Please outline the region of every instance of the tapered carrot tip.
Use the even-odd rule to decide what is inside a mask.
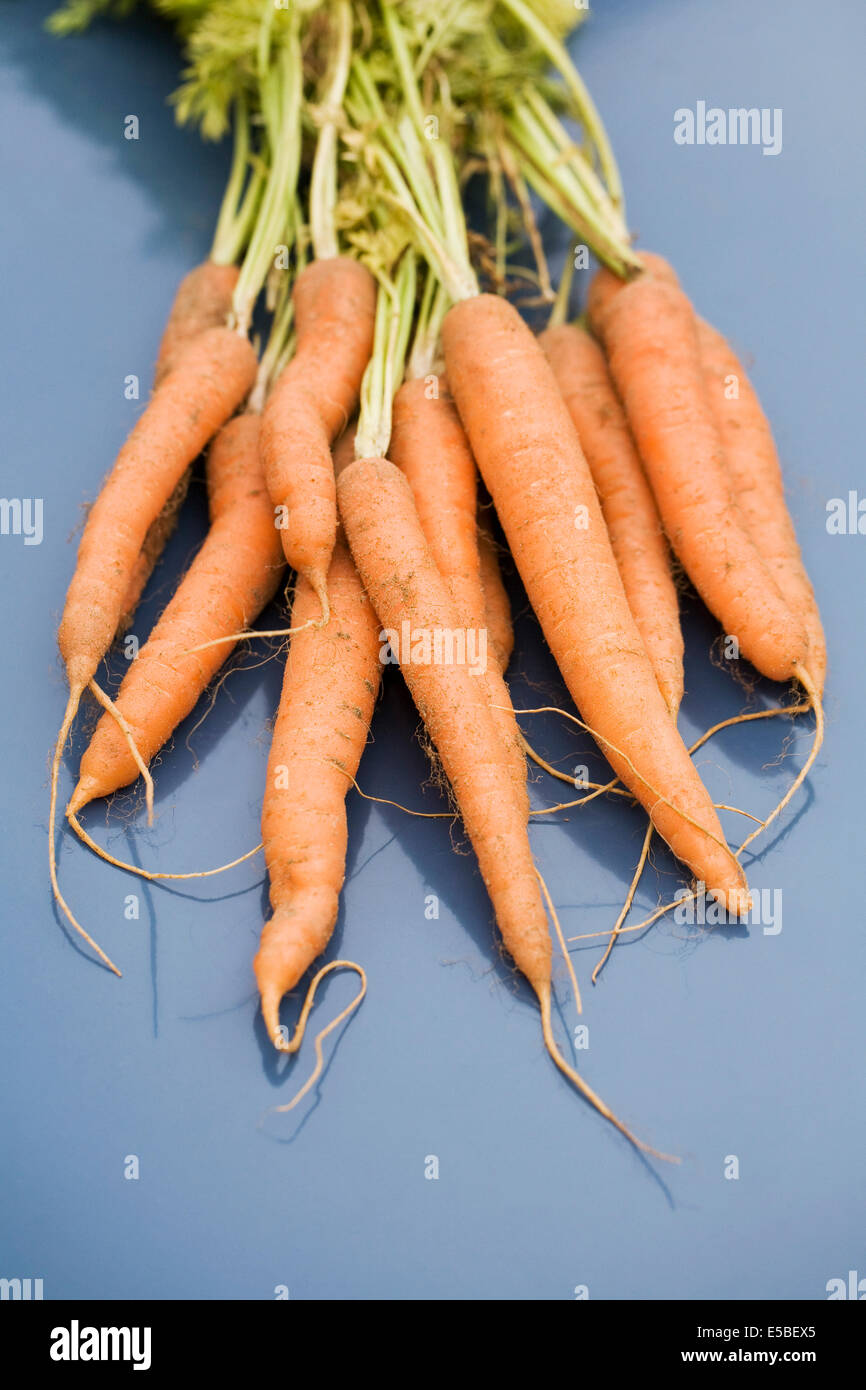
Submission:
[[[279,1015],[280,1006],[283,996],[294,988],[324,946],[314,934],[304,931],[297,914],[283,907],[277,909],[264,927],[258,952],[252,961],[261,999],[262,1013],[269,1037],[278,1051],[288,1050],[288,1039],[280,1024]]]
[[[289,1042],[288,1037],[281,1028],[279,1017],[280,1006],[284,993],[276,986],[270,984],[260,988],[262,1013],[268,1035],[277,1050],[287,1051]]]
[[[726,891],[713,892],[713,897],[725,909],[729,916],[733,918],[746,916],[750,912],[752,905],[752,895],[747,887],[743,887]]]
[[[93,777],[85,776],[80,779],[75,788],[65,811],[67,818],[77,815],[80,810],[100,795],[99,784]]]

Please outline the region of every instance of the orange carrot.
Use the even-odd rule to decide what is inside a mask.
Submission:
[[[610,304],[623,287],[624,280],[604,266],[600,266],[591,281],[587,310],[592,325],[600,323]],[[675,271],[665,259],[658,254],[643,250],[638,256],[645,271],[659,279],[675,286],[680,285]]]
[[[125,594],[116,634],[118,640],[132,625],[136,610],[153,571],[176,527],[179,515],[188,492],[192,470],[190,466],[184,473],[157,517],[150,525],[134,565]]]
[[[156,363],[154,383],[155,388],[177,364],[186,348],[205,330],[227,324],[232,306],[232,297],[239,273],[236,266],[219,264],[209,260],[196,267],[185,276],[178,288],[160,344]],[[190,474],[187,470],[149,529],[134,567],[123,603],[117,635],[121,636],[130,627],[134,613],[153,570],[174,530],[189,486]]]
[[[87,518],[57,638],[66,669],[69,693],[51,763],[48,848],[49,872],[54,898],[74,928],[115,974],[120,971],[77,921],[60,891],[57,874],[55,825],[61,758],[85,689],[89,687],[106,710],[114,707],[95,681],[95,673],[118,628],[126,594],[149,528],[159,515],[189,464],[240,403],[254,384],[257,367],[256,355],[246,339],[224,328],[213,328],[200,335],[165,377],[125,443]],[[121,714],[116,711],[140,771],[150,776]]]
[[[590,288],[589,311],[593,326],[604,342],[611,371],[652,486],[667,535],[694,585],[727,634],[737,638],[740,652],[769,678],[782,681],[797,677],[805,668],[807,649],[803,624],[788,606],[746,526],[732,490],[719,435],[706,393],[694,313],[687,297],[668,274],[652,268],[613,293],[606,276],[599,278],[599,296]]]
[[[344,542],[338,535],[327,580],[332,612],[328,627],[306,626],[319,612],[319,597],[305,578],[298,578],[290,625],[299,628],[291,639],[268,765],[262,817],[262,835],[269,876],[272,916],[265,926],[254,965],[266,1028],[276,1047],[287,1051],[279,1025],[279,1003],[326,947],[334,929],[344,876],[347,844],[346,794],[359,766],[381,678],[379,625]]]
[[[394,396],[390,456],[409,481],[421,526],[434,561],[445,582],[455,610],[458,628],[477,642],[484,640],[484,669],[478,679],[483,683],[517,792],[528,818],[529,803],[526,785],[526,761],[507,686],[494,653],[487,651],[488,637],[477,534],[477,470],[462,424],[442,377],[438,395],[430,397],[425,379],[406,380]]]
[[[579,437],[597,492],[626,595],[667,706],[675,719],[683,696],[683,645],[676,588],[672,577],[670,558],[656,503],[640,462],[629,427],[611,381],[601,348],[578,325],[564,325],[546,330],[539,339],[549,361]]]
[[[372,350],[375,310],[375,280],[366,268],[350,258],[339,257],[311,262],[299,275],[293,290],[297,350],[274,386],[263,413],[262,450],[267,485],[275,508],[286,559],[292,568],[304,575],[320,598],[323,619],[327,619],[328,601],[325,582],[336,532],[336,506],[331,444],[347,423],[357,403],[361,380]]]
[[[430,637],[430,660],[403,658],[403,675],[434,742],[455,795],[497,913],[501,932],[518,966],[532,983],[549,977],[551,949],[545,912],[533,868],[524,817],[514,818],[517,799],[503,759],[500,741],[484,693],[464,665],[433,660],[432,636],[457,626],[452,600],[428,548],[408,483],[400,471],[386,460],[360,460],[346,468],[338,479],[338,501],[350,548],[383,628],[400,632],[403,621],[408,619],[413,634]]]
[[[534,990],[540,1004],[545,1045],[557,1066],[602,1114],[633,1143],[644,1148],[564,1059],[553,1036],[551,1018],[551,943],[544,903],[529,843],[526,815],[502,753],[502,743],[484,691],[463,665],[445,661],[402,660],[403,676],[439,755],[478,861],[505,947]],[[340,473],[337,483],[339,509],[356,564],[384,629],[400,631],[406,621],[414,633],[433,635],[456,626],[455,606],[427,545],[408,482],[399,469],[385,459],[358,460]]]
[[[486,622],[493,651],[502,675],[507,670],[514,647],[514,634],[510,601],[503,582],[496,544],[485,517],[479,507],[477,522],[477,538]]]
[[[348,426],[340,436],[333,448],[332,455],[334,471],[337,476],[343,469],[351,464],[355,458],[355,446],[356,426],[354,422]]]
[[[826,642],[814,592],[803,563],[792,520],[785,503],[783,479],[771,428],[743,366],[723,336],[699,317],[698,333],[704,377],[737,501],[745,523],[784,599],[804,624],[808,645],[808,665],[820,696],[823,690],[826,668]]]
[[[183,354],[196,338],[207,329],[226,325],[232,308],[232,298],[239,275],[238,266],[231,264],[225,265],[208,260],[194,268],[185,276],[177,290],[159,347],[153,383],[158,386],[164,377],[177,366]]]
[[[275,594],[283,568],[283,558],[258,454],[260,418],[246,413],[231,420],[213,440],[206,463],[211,526],[204,543],[149,638],[130,667],[114,703],[128,724],[142,757],[148,764],[190,711],[235,644],[218,644],[192,654],[190,648],[247,627]],[[78,782],[66,813],[71,816],[95,798],[108,796],[137,778],[138,769],[115,718],[106,712],[101,719],[82,758]]]
[[[256,357],[248,341],[224,328],[213,328],[201,335],[164,379],[132,431],[90,511],[79,548],[76,569],[70,585],[59,631],[59,642],[71,690],[81,692],[91,680],[117,629],[130,577],[147,532],[185,470],[246,395],[255,380]]]
[[[644,805],[659,833],[692,871],[734,914],[747,910],[750,900],[742,869],[724,843],[717,815],[672,721],[627,602],[594,486],[575,430],[543,351],[515,309],[497,296],[482,295],[452,306],[443,323],[443,339],[448,375],[465,428],[530,599],[574,701],[619,776]]]

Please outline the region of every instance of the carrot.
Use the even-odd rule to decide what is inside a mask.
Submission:
[[[125,443],[88,516],[59,631],[59,642],[71,689],[81,691],[91,679],[116,630],[131,573],[148,530],[185,470],[250,389],[256,375],[256,357],[248,341],[222,327],[204,332],[162,382]]]
[[[493,651],[502,675],[507,670],[514,647],[514,634],[510,602],[502,578],[497,549],[492,533],[480,508],[477,517],[477,539],[486,623]]]
[[[803,625],[787,604],[746,526],[735,498],[703,378],[695,316],[688,298],[667,274],[654,269],[613,293],[606,277],[599,277],[601,303],[590,288],[589,311],[593,326],[604,341],[610,368],[651,483],[668,538],[693,583],[728,635],[736,637],[741,652],[767,677],[784,682],[804,671],[808,653]]]
[[[732,913],[747,911],[749,896],[743,871],[723,841],[719,820],[666,707],[627,601],[591,477],[573,425],[543,351],[514,308],[496,296],[480,295],[454,305],[443,322],[443,340],[448,377],[466,430],[528,594],[573,700],[617,773],[645,807],[673,851]]]
[[[282,573],[283,559],[258,455],[260,421],[257,415],[243,414],[225,425],[212,443],[206,463],[211,526],[204,543],[149,638],[130,667],[114,703],[129,725],[141,755],[148,764],[192,708],[233,647],[219,644],[194,655],[188,651],[200,638],[211,639],[247,626],[274,596]],[[79,779],[66,813],[71,816],[96,797],[106,797],[136,779],[139,772],[114,718],[103,715],[81,760]]]
[[[131,626],[140,600],[153,571],[176,527],[179,515],[188,492],[192,469],[187,468],[157,517],[149,527],[133,568],[123,601],[121,614],[116,633],[118,640]]]
[[[551,1018],[551,941],[540,883],[532,858],[524,809],[502,753],[501,739],[483,690],[462,664],[412,660],[402,662],[403,676],[435,746],[451,786],[492,903],[503,943],[539,999],[545,1045],[556,1065],[615,1127],[639,1148],[645,1149],[564,1059],[553,1036]],[[387,459],[358,460],[342,471],[337,480],[338,504],[352,553],[383,628],[399,630],[406,619],[415,633],[432,635],[456,626],[455,604],[428,548],[407,478]]]
[[[671,570],[670,555],[655,502],[599,346],[580,325],[563,325],[546,330],[539,339],[549,361],[578,434],[598,493],[624,590],[664,699],[675,722],[684,693],[683,643],[677,594]],[[654,827],[649,821],[636,868],[604,954],[592,972],[593,985],[607,960],[629,911],[649,852]]]
[[[591,281],[587,306],[587,316],[593,329],[603,318],[613,300],[623,287],[624,282],[620,277],[605,266],[600,266]],[[656,253],[643,250],[639,255],[640,264],[644,271],[669,284],[679,287],[679,281],[675,271],[665,259]]]
[[[710,403],[724,450],[725,460],[744,521],[784,599],[804,624],[808,647],[808,665],[820,696],[823,690],[826,668],[826,642],[814,592],[804,565],[792,521],[785,502],[782,474],[771,428],[743,366],[723,336],[709,324],[698,317],[698,334],[702,365]],[[736,382],[736,395],[730,394]]]
[[[270,882],[271,917],[264,928],[254,966],[266,1028],[277,1049],[287,1050],[279,1024],[280,1002],[329,943],[335,925],[347,851],[346,793],[355,776],[363,752],[381,678],[379,625],[344,542],[338,535],[327,578],[332,614],[327,628],[309,625],[319,608],[319,597],[304,576],[298,579],[292,610],[292,626],[298,629],[291,640],[268,764],[262,816],[262,835]]]
[[[683,653],[684,647],[669,552],[654,497],[647,481],[626,420],[609,375],[602,351],[586,331],[576,325],[564,325],[546,330],[539,338],[578,434],[598,495],[625,592],[660,688],[675,720],[684,691]]]
[[[289,565],[305,577],[319,596],[323,621],[327,620],[328,606],[326,579],[336,533],[336,504],[331,445],[356,408],[361,380],[372,348],[375,308],[375,280],[363,265],[345,256],[315,261],[301,271],[293,289],[297,350],[276,381],[264,411],[261,447],[267,485],[277,516],[284,552]]]
[[[154,381],[155,388],[177,364],[183,353],[199,335],[209,328],[225,325],[231,312],[232,297],[238,276],[237,266],[219,264],[210,259],[188,272],[177,290],[158,351]],[[130,627],[134,613],[153,570],[174,530],[187,492],[191,475],[188,469],[149,528],[133,570],[124,600],[117,635],[121,636]]]
[[[513,814],[517,799],[504,764],[498,735],[484,695],[464,665],[432,660],[405,660],[401,663],[404,677],[442,760],[500,918],[500,927],[517,965],[532,982],[549,975],[551,948],[545,913],[531,863],[524,820],[515,832]],[[340,511],[352,553],[383,628],[398,630],[407,617],[414,634],[429,636],[456,627],[454,606],[426,542],[407,480],[394,465],[384,460],[358,460],[342,472],[337,482]],[[508,873],[500,855],[508,844]]]
[[[459,630],[487,643],[488,637],[477,534],[477,498],[476,467],[466,436],[444,379],[440,379],[438,396],[430,396],[424,379],[406,380],[394,396],[390,458],[407,477],[427,544],[452,600]],[[503,751],[516,788],[528,818],[529,803],[526,785],[526,761],[507,686],[497,660],[485,647],[483,672],[478,678],[483,686],[502,740]]]
[[[66,667],[69,693],[51,764],[48,850],[50,879],[53,895],[75,929],[115,973],[121,973],[76,920],[59,889],[56,864],[55,827],[58,782],[63,751],[85,689],[89,687],[107,710],[114,706],[94,680],[96,669],[116,634],[130,580],[147,533],[187,467],[251,388],[256,376],[256,355],[246,339],[222,327],[204,332],[162,382],[125,443],[87,518],[58,634],[59,648]],[[147,769],[136,748],[134,754],[140,771]]]
[[[353,423],[348,426],[340,436],[333,448],[332,455],[334,471],[336,476],[346,467],[350,465],[355,459],[355,445],[356,425]]]
[[[239,273],[237,265],[219,264],[209,259],[194,268],[185,276],[177,290],[158,350],[154,376],[155,387],[176,367],[184,353],[199,335],[210,328],[226,325],[232,308],[232,299]]]

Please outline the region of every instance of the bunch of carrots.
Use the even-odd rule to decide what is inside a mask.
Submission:
[[[324,955],[335,925],[347,854],[346,796],[356,781],[381,685],[383,636],[400,633],[484,635],[487,664],[476,674],[455,651],[402,659],[402,673],[478,862],[504,949],[537,995],[545,1044],[557,1067],[628,1140],[650,1153],[578,1074],[555,1039],[552,1023],[553,937],[568,951],[530,843],[527,757],[567,781],[526,742],[505,679],[515,638],[487,498],[577,713],[561,712],[595,739],[614,775],[565,805],[607,793],[637,799],[648,817],[640,863],[594,980],[624,923],[654,834],[668,844],[696,885],[734,919],[751,910],[742,854],[797,792],[821,748],[826,654],[820,616],[787,509],[773,434],[743,367],[724,338],[699,316],[666,260],[631,246],[617,166],[598,113],[563,43],[575,11],[567,0],[480,0],[431,8],[414,0],[152,0],[177,27],[188,61],[177,109],[211,138],[233,129],[234,155],[210,257],[181,283],[159,348],[152,395],[89,511],[58,635],[70,689],[52,765],[49,852],[52,891],[65,914],[105,964],[119,973],[63,899],[56,870],[57,793],[63,752],[86,693],[103,707],[65,813],[79,838],[110,863],[153,880],[186,877],[122,864],[94,842],[80,820],[84,808],[143,777],[149,817],[154,793],[149,767],[239,642],[284,637],[285,665],[263,796],[262,837],[272,908],[253,964],[268,1032],[281,1051],[298,1050],[320,978],[341,965],[359,971],[357,999],[316,1038],[317,1066],[292,1106],[320,1075],[323,1039],[364,996],[365,972],[352,961],[330,961],[314,973],[292,1038],[280,1025],[280,1004]],[[734,850],[676,724],[683,695],[683,655],[674,562],[758,672],[803,694],[767,714],[813,712],[816,727],[808,757],[782,800]],[[208,536],[113,697],[98,682],[100,663],[127,627],[180,512],[191,468],[204,449],[210,516]],[[599,260],[582,318],[568,323],[569,271],[554,293],[536,218],[540,199]],[[128,4],[75,0],[52,21],[61,33]],[[484,231],[467,228],[463,191],[471,179],[486,188],[490,219]],[[289,610],[284,628],[262,632],[251,625],[282,590]],[[550,303],[550,325],[536,337],[515,302]]]

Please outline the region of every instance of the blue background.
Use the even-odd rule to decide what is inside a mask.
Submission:
[[[594,1298],[824,1298],[827,1279],[866,1269],[864,1200],[862,824],[864,537],[827,535],[825,504],[862,483],[863,307],[862,5],[733,0],[724,5],[601,0],[574,47],[620,157],[631,222],[642,244],[668,253],[699,306],[742,350],[777,432],[794,515],[823,609],[830,649],[826,744],[808,787],[749,870],[753,886],[783,890],[783,932],[738,926],[700,933],[669,921],[620,945],[597,989],[588,984],[598,942],[576,951],[591,1045],[577,1057],[589,1081],[639,1133],[685,1161],[652,1170],[576,1096],[544,1055],[534,1003],[497,955],[487,901],[471,856],[453,853],[447,822],[414,820],[351,795],[348,879],[332,953],[355,955],[369,970],[369,998],[340,1037],[320,1091],[290,1116],[265,1116],[309,1073],[309,1046],[286,1075],[258,1021],[251,962],[266,903],[261,860],[198,886],[152,889],[106,866],[64,835],[59,875],[69,901],[125,972],[120,982],[86,958],[54,919],[46,870],[47,765],[66,694],[54,636],[75,553],[70,534],[141,406],[123,399],[124,376],[138,373],[145,394],[162,324],[179,277],[207,252],[228,154],[176,129],[165,98],[177,82],[177,54],[167,34],[149,22],[101,27],[82,40],[55,41],[41,31],[44,3],[3,6],[3,494],[45,498],[44,543],[0,536],[3,620],[3,1096],[0,1276],[43,1277],[46,1297],[270,1298],[281,1284],[297,1299],[572,1299],[579,1284]],[[137,793],[91,810],[87,824],[117,854],[166,870],[223,863],[254,844],[280,661],[240,656],[204,724],[182,728],[157,768],[157,823],[147,831]],[[538,859],[570,934],[602,930],[616,915],[641,841],[642,817],[619,804],[599,804],[531,830]],[[787,784],[794,763],[776,764],[788,725],[773,721],[723,734],[699,759],[715,798],[766,812]],[[359,776],[365,790],[436,810],[408,696],[392,671]],[[696,103],[784,108],[784,152],[674,145],[672,112]],[[707,656],[717,629],[693,598],[685,600],[688,693],[681,722],[687,736],[743,706],[747,693]],[[519,617],[513,687],[517,705],[564,701],[562,688],[516,586]],[[144,634],[205,530],[200,482],[135,626]],[[601,762],[554,719],[527,720],[533,740],[565,765]],[[662,852],[637,901],[647,909],[682,881]],[[355,990],[354,975],[330,982],[316,1018],[330,1018]],[[560,964],[561,1036],[576,1022]],[[536,805],[558,799],[558,783],[534,782]],[[141,140],[123,140],[123,118],[140,116]],[[79,733],[63,771],[66,792],[83,742]],[[124,919],[125,895],[140,894],[140,920]],[[124,1157],[139,1156],[140,1180],[124,1180]],[[439,920],[425,920],[425,894],[441,898]],[[560,258],[566,241],[551,223],[544,234]],[[739,1157],[740,1179],[724,1179],[726,1155]],[[425,1180],[425,1156],[439,1157],[439,1180]],[[783,693],[767,686],[754,699],[771,704]],[[804,724],[792,751],[800,759],[809,734]]]

